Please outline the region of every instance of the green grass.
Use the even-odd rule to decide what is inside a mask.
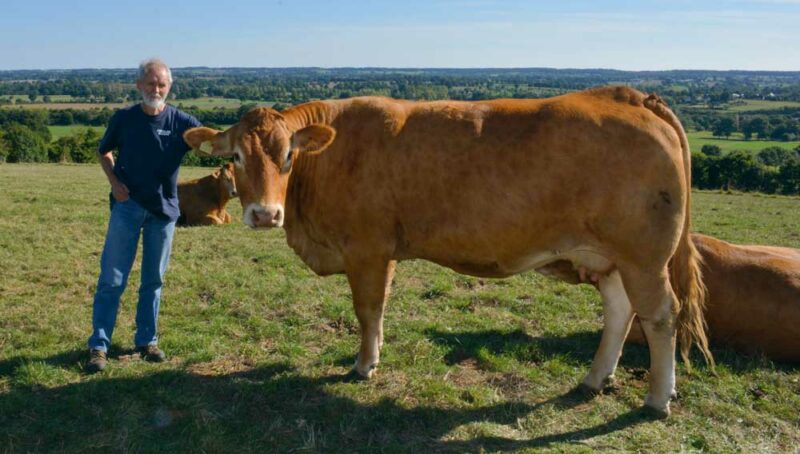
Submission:
[[[106,127],[104,126],[71,125],[66,126],[52,125],[48,127],[51,133],[52,141],[54,141],[62,137],[68,136],[87,129],[93,129],[101,135],[105,132]]]
[[[239,99],[225,98],[220,98],[204,97],[202,98],[197,98],[176,100],[172,100],[171,103],[176,106],[193,107],[191,106],[206,110],[216,108],[229,108],[237,109],[243,104]],[[271,107],[274,103],[270,102],[254,101],[245,101],[245,103],[255,103],[260,106]]]
[[[743,100],[737,101],[728,104],[725,110],[733,112],[750,112],[762,110],[778,110],[785,107],[794,108],[800,108],[800,102],[790,101],[751,100]]]
[[[119,314],[111,364],[105,373],[89,377],[81,372],[91,323],[91,303],[108,214],[107,184],[98,165],[0,165],[0,440],[0,448],[10,452],[47,451],[282,452],[304,451],[373,452],[464,452],[550,449],[558,452],[629,451],[790,452],[800,445],[800,369],[715,348],[719,374],[713,377],[701,366],[691,377],[680,363],[677,382],[681,394],[668,421],[650,421],[639,412],[646,389],[647,352],[643,347],[627,346],[621,361],[619,391],[589,399],[569,393],[587,371],[599,340],[602,316],[599,295],[592,287],[566,285],[529,273],[501,281],[460,276],[430,263],[416,261],[400,263],[386,314],[386,342],[377,379],[365,383],[342,380],[351,365],[359,341],[347,283],[343,276],[317,277],[288,249],[282,231],[253,231],[240,224],[241,209],[235,201],[228,207],[238,222],[224,226],[178,229],[164,291],[160,324],[160,344],[171,358],[166,364],[150,365],[130,356],[139,265],[135,265]],[[694,194],[695,229],[729,240],[800,247],[800,198],[701,192]],[[210,169],[186,168],[182,177],[204,176]]]
[[[777,146],[791,151],[800,145],[799,141],[786,142],[763,140],[745,140],[741,134],[737,133],[726,139],[714,137],[710,131],[689,131],[687,134],[691,150],[696,152],[700,151],[703,145],[716,145],[720,147],[723,152],[729,152],[735,150],[742,150],[756,152],[768,147]]]

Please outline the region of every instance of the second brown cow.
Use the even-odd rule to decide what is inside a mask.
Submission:
[[[178,183],[178,194],[180,211],[181,215],[178,221],[178,225],[186,226],[224,224],[232,221],[230,214],[224,209],[230,199],[237,197],[236,181],[232,163],[228,163],[208,176]]]

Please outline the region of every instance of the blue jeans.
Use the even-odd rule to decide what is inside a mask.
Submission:
[[[136,316],[136,332],[134,340],[135,346],[155,345],[157,341],[157,323],[163,279],[168,264],[174,231],[175,222],[161,219],[155,216],[131,199],[115,203],[112,209],[104,248],[101,259],[101,269],[93,304],[93,332],[88,341],[89,348],[107,351],[110,346],[121,296],[126,287],[129,274],[135,259],[139,238],[141,233],[143,246],[141,270],[141,281]]]

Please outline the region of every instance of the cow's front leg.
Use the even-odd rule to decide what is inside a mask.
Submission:
[[[619,271],[615,270],[608,275],[599,278],[599,288],[603,298],[604,326],[600,345],[597,351],[590,371],[582,382],[582,388],[592,392],[600,392],[606,384],[613,380],[613,376],[622,351],[623,344],[630,327],[633,314],[632,308],[624,287]]]
[[[388,296],[395,268],[395,262],[384,260],[347,260],[346,265],[346,272],[353,296],[354,308],[361,328],[361,344],[354,368],[361,377],[368,378],[372,377],[379,362],[380,352],[383,342],[383,314],[385,301]]]

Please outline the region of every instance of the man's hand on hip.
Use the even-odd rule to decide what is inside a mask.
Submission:
[[[116,182],[115,184],[112,184],[112,193],[114,197],[117,202],[125,202],[129,197],[129,191],[126,185],[120,182]]]

